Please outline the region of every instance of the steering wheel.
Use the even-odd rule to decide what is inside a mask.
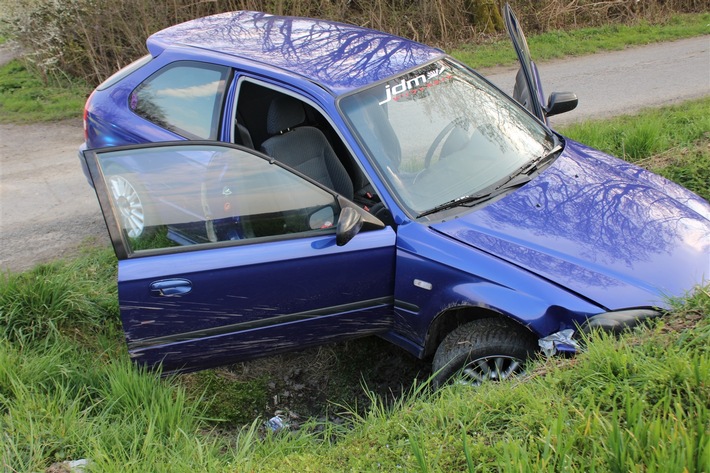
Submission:
[[[462,128],[468,128],[469,120],[463,117],[458,117],[446,125],[438,134],[434,139],[426,154],[424,162],[424,169],[428,169],[431,164],[432,158],[435,151],[443,140],[458,126]]]

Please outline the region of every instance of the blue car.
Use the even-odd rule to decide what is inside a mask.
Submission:
[[[172,26],[147,38],[149,54],[108,79],[89,97],[84,114],[86,140],[80,153],[87,177],[94,186],[118,260],[118,297],[129,353],[136,362],[171,372],[196,370],[355,337],[377,335],[432,363],[438,385],[457,374],[470,384],[502,379],[523,371],[525,361],[539,353],[575,352],[578,333],[595,328],[621,330],[667,311],[669,297],[681,296],[710,276],[710,204],[693,193],[650,172],[563,137],[549,127],[547,117],[573,109],[578,101],[573,93],[553,93],[545,102],[539,77],[514,14],[505,7],[506,23],[521,63],[512,98],[440,50],[377,31],[333,22],[249,12],[223,13]]]

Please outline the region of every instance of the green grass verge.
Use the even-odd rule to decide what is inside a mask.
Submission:
[[[433,393],[423,384],[389,407],[373,395],[371,407],[361,415],[351,409],[351,425],[306,423],[300,431],[279,435],[266,434],[256,421],[239,430],[215,431],[204,418],[209,398],[193,399],[176,379],[163,379],[134,367],[121,355],[109,361],[74,343],[52,343],[31,349],[0,340],[0,426],[3,438],[0,454],[8,471],[41,471],[53,462],[67,459],[90,458],[93,471],[111,472],[276,471],[609,471],[706,471],[710,463],[710,311],[710,286],[699,289],[693,297],[676,303],[674,314],[619,339],[601,334],[590,335],[585,353],[571,359],[554,359],[538,361],[527,379],[475,389],[454,385]]]
[[[455,385],[434,394],[411,397],[393,410],[376,409],[356,423],[355,429],[334,446],[314,444],[311,449],[300,449],[282,458],[269,459],[265,469],[283,471],[425,471],[706,471],[710,463],[710,348],[710,324],[706,314],[710,313],[710,296],[707,286],[668,319],[621,339],[595,334],[588,340],[587,351],[573,360],[548,360],[537,365],[528,380],[501,385],[489,385],[477,390]]]
[[[115,257],[112,252],[106,250],[101,252],[89,252],[84,256],[70,262],[62,261],[40,265],[24,273],[0,273],[0,339],[24,346],[32,346],[38,343],[52,343],[69,332],[79,336],[93,338],[95,334],[109,330],[118,333],[118,314],[117,291],[115,284]]]
[[[642,23],[637,25],[611,25],[594,28],[573,29],[566,31],[555,31],[538,35],[527,36],[528,43],[532,57],[537,63],[569,56],[579,56],[603,51],[618,50],[633,46],[710,34],[710,13],[678,15],[663,23],[655,24]],[[481,68],[517,64],[517,58],[507,36],[490,43],[465,45],[449,52],[456,58],[474,68]]]
[[[81,119],[86,99],[91,91],[91,87],[78,81],[71,81],[67,79],[58,79],[45,81],[23,65],[19,60],[14,60],[0,67],[0,123],[32,123],[54,121],[65,119]]]

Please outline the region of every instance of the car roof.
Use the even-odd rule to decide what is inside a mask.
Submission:
[[[203,49],[257,62],[300,75],[338,94],[390,77],[444,55],[443,51],[407,39],[370,29],[324,20],[272,15],[265,13],[249,11],[237,11],[208,16],[169,27],[150,36],[146,42],[152,56],[158,56],[163,50],[176,45]]]

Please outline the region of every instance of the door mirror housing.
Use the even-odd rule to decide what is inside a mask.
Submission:
[[[545,112],[547,117],[556,115],[570,111],[576,108],[578,104],[578,98],[575,93],[569,92],[554,92],[550,94]]]
[[[361,214],[351,207],[344,207],[341,211],[336,230],[336,242],[337,246],[342,246],[349,242],[353,238],[354,238],[363,226],[363,219]]]
[[[386,226],[381,220],[362,209],[356,206],[351,202],[339,196],[338,201],[342,209],[339,216],[336,231],[336,242],[337,246],[342,246],[346,244],[362,231],[380,230]]]

